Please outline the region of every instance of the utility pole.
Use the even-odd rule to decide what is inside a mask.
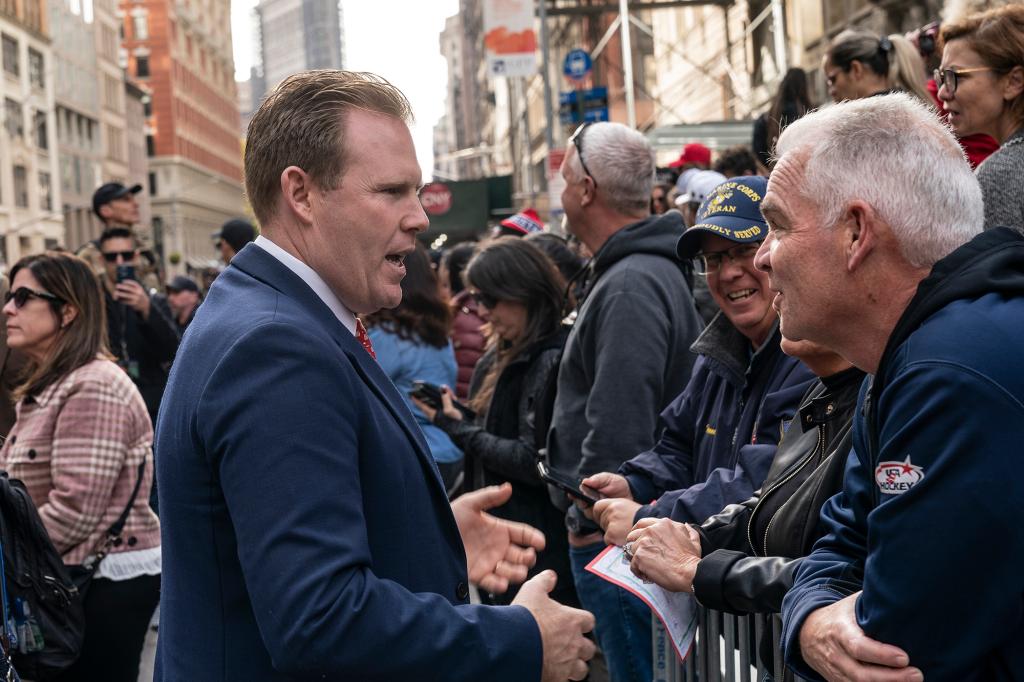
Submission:
[[[540,37],[541,41],[543,89],[545,108],[545,136],[548,152],[554,149],[554,126],[552,113],[553,109],[552,94],[550,80],[549,51],[550,47],[547,20],[547,0],[539,0]]]
[[[620,0],[620,26],[622,50],[622,59],[624,74],[625,97],[627,110],[627,120],[630,128],[636,129],[636,116],[633,67],[628,0]]]

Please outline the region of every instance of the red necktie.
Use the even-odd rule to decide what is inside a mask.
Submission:
[[[369,338],[366,329],[360,319],[356,318],[356,336],[359,341],[367,352],[376,360],[376,356]]]

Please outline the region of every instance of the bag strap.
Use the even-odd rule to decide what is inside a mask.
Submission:
[[[122,533],[140,490],[148,455],[144,455],[138,466],[137,478],[130,497],[122,512],[112,525],[107,529],[106,536],[96,553],[93,557],[91,563],[83,564],[87,570],[94,571],[98,568],[99,564]]]

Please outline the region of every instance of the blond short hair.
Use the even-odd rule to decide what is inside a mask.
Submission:
[[[412,119],[411,106],[402,92],[382,77],[369,73],[323,69],[295,74],[282,81],[262,103],[249,124],[244,157],[245,184],[247,195],[256,217],[261,223],[267,221],[274,213],[280,193],[280,175],[287,167],[296,166],[305,171],[318,186],[327,189],[336,189],[344,173],[345,155],[343,132],[346,113],[355,109],[379,113],[407,122]]]

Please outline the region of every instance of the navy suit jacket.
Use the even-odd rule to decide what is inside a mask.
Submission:
[[[185,336],[170,377],[158,423],[156,456],[161,503],[163,576],[156,678],[167,682],[317,680],[539,680],[543,652],[538,627],[526,608],[469,605],[465,551],[437,471],[413,416],[378,365],[303,280],[261,248],[249,244],[216,281]]]

